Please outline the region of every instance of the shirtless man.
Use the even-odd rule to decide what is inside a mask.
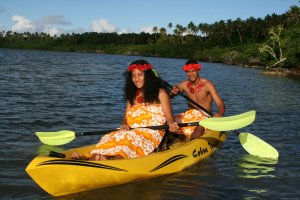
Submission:
[[[173,96],[177,94],[179,90],[185,92],[188,97],[207,110],[211,112],[212,102],[214,101],[219,111],[213,114],[214,117],[223,117],[225,110],[225,106],[223,101],[212,82],[204,78],[200,77],[199,73],[201,69],[201,65],[195,60],[188,60],[183,68],[186,73],[188,80],[184,80],[176,86],[174,86],[172,90],[170,95]],[[209,117],[202,111],[196,106],[189,102],[188,104],[189,110],[184,113],[179,114],[177,117],[177,121],[181,123],[188,122],[199,121],[205,118]],[[183,133],[188,139],[192,139],[199,138],[203,134],[205,130],[201,125],[197,127],[189,127],[183,128]]]

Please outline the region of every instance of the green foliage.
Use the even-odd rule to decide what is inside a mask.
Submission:
[[[201,61],[216,62],[240,65],[263,65],[268,66],[272,64],[274,58],[265,52],[260,54],[258,50],[263,44],[270,44],[276,47],[276,42],[272,41],[269,34],[270,29],[279,25],[283,25],[283,30],[280,39],[283,57],[286,58],[285,62],[280,63],[280,67],[290,68],[296,66],[300,67],[300,23],[300,8],[296,6],[292,6],[287,12],[281,15],[267,15],[264,19],[251,17],[245,20],[238,18],[235,20],[221,20],[212,24],[201,23],[197,25],[191,21],[186,27],[179,24],[175,26],[170,22],[168,28],[170,29],[174,27],[173,34],[167,34],[167,28],[161,27],[154,27],[154,33],[152,34],[142,32],[138,34],[134,33],[119,34],[115,33],[107,33],[87,32],[80,34],[63,34],[59,36],[53,36],[43,33],[17,33],[9,31],[0,33],[0,48],[13,48],[38,49],[60,51],[94,52],[101,53],[151,56],[169,57],[178,58],[194,58]],[[276,54],[281,54],[278,48],[274,48]]]
[[[218,62],[227,64],[231,64],[240,65],[238,64],[247,65],[262,65],[258,57],[259,56],[258,47],[261,44],[243,44],[245,45],[240,45],[233,47],[228,47],[224,48],[216,47],[208,49],[209,48],[199,50],[194,53],[194,57],[195,59],[209,62]]]
[[[285,50],[284,48],[285,54],[286,58],[287,56],[287,61],[285,67],[289,68],[292,66],[296,66],[300,67],[300,25],[300,21],[296,24],[290,29],[284,32],[283,38],[285,45]]]
[[[208,48],[195,51],[194,56],[193,56],[195,59],[210,62],[222,62],[221,56],[222,56],[224,49],[223,49],[219,47],[215,47],[208,49]]]

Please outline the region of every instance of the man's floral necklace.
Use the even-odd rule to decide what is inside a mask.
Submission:
[[[144,99],[143,96],[140,96],[141,90],[142,89],[137,89],[136,94],[136,101],[141,104],[142,103],[144,103]]]
[[[196,93],[195,92],[195,91],[199,92],[205,84],[205,81],[200,81],[200,83],[194,87],[193,86],[191,82],[189,81],[187,84],[187,86],[192,94]]]

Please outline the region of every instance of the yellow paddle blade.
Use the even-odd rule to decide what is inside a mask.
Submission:
[[[53,146],[60,145],[62,145],[70,142],[75,139],[75,133],[71,131],[65,130],[61,130],[63,131],[51,132],[37,132],[35,133],[38,138],[39,138],[42,143]]]
[[[267,158],[278,159],[279,155],[278,151],[273,147],[264,141],[250,133],[241,133],[240,132],[239,137],[240,142],[245,150],[250,154],[256,156],[263,157]]]
[[[219,131],[227,131],[239,129],[249,125],[250,124],[255,120],[256,111],[255,110],[251,110],[253,111],[250,111],[237,115],[225,117],[214,117],[205,119],[200,121],[199,124],[204,127],[212,130]]]

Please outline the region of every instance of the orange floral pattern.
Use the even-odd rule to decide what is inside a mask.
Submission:
[[[164,115],[160,104],[152,104],[150,105],[142,104],[140,105],[133,105],[126,114],[127,120],[128,125],[132,128],[136,128],[132,130],[126,131],[115,131],[105,135],[101,139],[94,150],[91,151],[90,154],[97,154],[113,156],[120,155],[126,158],[134,158],[144,156],[149,154],[153,152],[155,148],[157,148],[161,141],[165,131],[159,130],[154,130],[146,128],[137,128],[138,127],[154,126],[158,125],[162,125],[167,121]]]
[[[197,122],[202,120],[208,117],[205,114],[205,113],[195,109],[189,109],[189,110],[183,113],[180,113],[177,117],[176,115],[176,120],[179,124],[180,123]],[[187,140],[189,140],[191,135],[193,132],[195,128],[195,126],[189,126],[187,127],[183,127],[182,130],[183,134],[185,135]]]

